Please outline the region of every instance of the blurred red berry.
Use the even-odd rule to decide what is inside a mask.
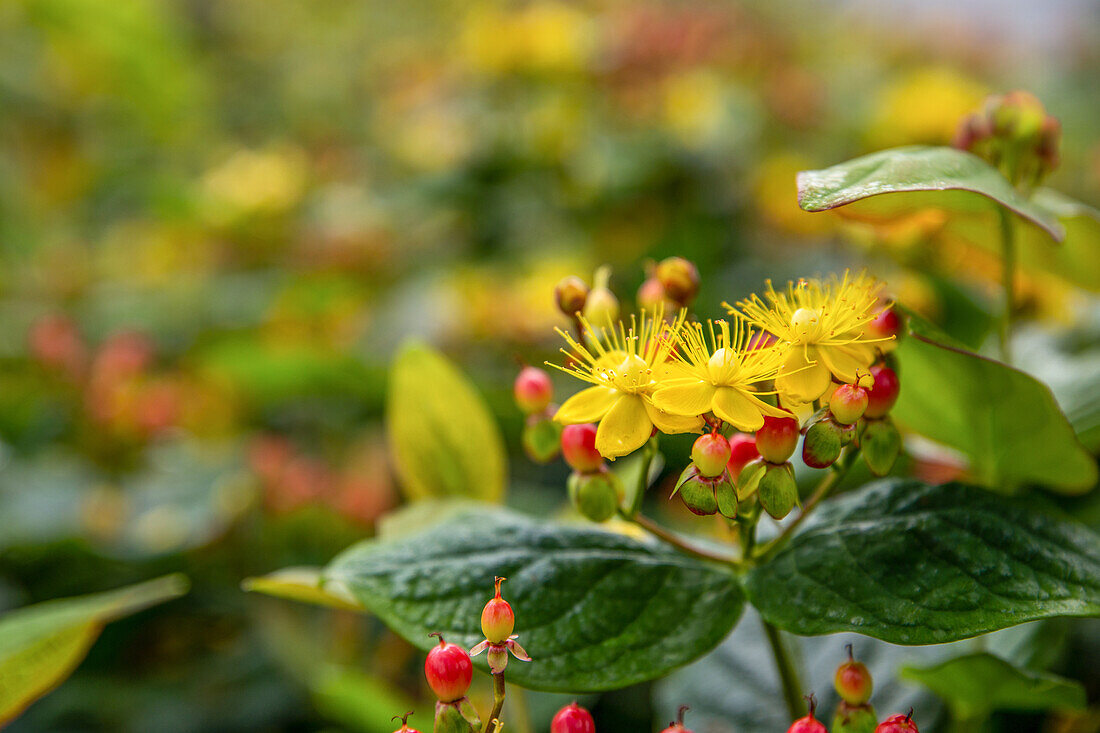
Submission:
[[[514,395],[516,403],[525,414],[537,413],[545,409],[549,405],[553,395],[553,387],[549,376],[545,371],[529,365],[521,370],[514,383]]]
[[[595,733],[595,724],[591,715],[585,708],[578,706],[575,701],[559,710],[552,720],[551,727],[551,733]]]
[[[799,421],[793,417],[782,417],[764,416],[764,425],[756,432],[755,439],[756,447],[760,455],[767,461],[774,464],[782,463],[788,460],[793,453],[798,441],[800,430]]]
[[[590,473],[599,469],[603,462],[603,458],[595,447],[595,443],[597,428],[596,424],[579,424],[565,426],[561,435],[561,447],[563,456],[570,467],[580,473]]]
[[[918,728],[912,718],[913,712],[912,708],[908,714],[896,714],[889,717],[877,726],[874,733],[919,733]]]
[[[869,393],[867,407],[864,414],[869,418],[880,418],[888,414],[895,404],[899,396],[900,390],[900,381],[895,371],[889,367],[882,365],[871,368],[871,374],[874,379],[874,384]]]
[[[728,440],[731,453],[726,469],[735,481],[746,464],[759,457],[759,453],[756,446],[756,441],[753,436],[742,433],[734,433]]]

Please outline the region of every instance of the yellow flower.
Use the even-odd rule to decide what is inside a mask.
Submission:
[[[708,348],[702,325],[698,323],[686,324],[675,334],[681,350],[676,357],[686,376],[666,380],[653,394],[653,402],[658,408],[673,414],[694,416],[709,412],[742,431],[754,432],[764,424],[764,415],[785,416],[790,414],[759,399],[759,394],[754,387],[757,383],[775,378],[780,374],[785,357],[783,351],[770,346],[753,348],[755,333],[736,319],[732,329],[727,321],[710,322],[710,343],[713,348]]]
[[[683,312],[670,327],[664,322],[662,309],[658,309],[650,316],[643,311],[640,316],[631,318],[629,328],[621,322],[615,327],[595,329],[581,317],[587,347],[562,330],[558,329],[570,348],[561,350],[570,358],[570,363],[561,369],[593,385],[572,396],[557,411],[554,419],[563,424],[598,423],[595,447],[604,457],[611,459],[631,453],[649,440],[654,427],[666,433],[679,433],[699,430],[702,422],[698,416],[688,417],[667,414],[653,405],[650,398],[652,393],[663,380],[676,374],[676,365],[667,361],[674,344],[672,334],[683,323]]]
[[[748,322],[776,335],[786,356],[782,371],[774,380],[779,396],[801,403],[810,402],[819,398],[827,391],[834,376],[843,383],[855,383],[858,371],[869,369],[875,357],[874,343],[885,340],[867,337],[866,327],[883,309],[879,304],[880,282],[863,274],[853,277],[846,271],[842,279],[834,277],[824,282],[818,280],[789,283],[786,292],[776,292],[769,280],[766,294],[767,302],[755,295],[738,303],[740,311],[728,304],[723,304],[732,313],[740,313]]]

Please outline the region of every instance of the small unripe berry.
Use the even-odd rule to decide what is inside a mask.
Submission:
[[[553,394],[553,387],[549,376],[544,370],[531,366],[527,366],[522,369],[514,381],[514,395],[516,403],[525,414],[532,414],[545,410],[551,401]]]
[[[699,476],[697,469],[693,466],[688,466],[683,473],[677,490],[685,506],[693,513],[701,516],[712,515],[718,511],[718,504],[714,484]]]
[[[722,475],[730,459],[731,453],[729,441],[719,433],[708,433],[699,437],[694,443],[691,454],[692,460],[702,476],[712,478]]]
[[[793,453],[797,444],[800,432],[798,420],[793,417],[775,417],[765,415],[764,424],[756,433],[755,440],[757,449],[761,457],[770,463],[777,464],[787,461]]]
[[[662,286],[666,295],[680,305],[689,305],[698,293],[700,278],[697,268],[693,263],[681,257],[673,256],[662,261],[656,266],[655,275]]]
[[[505,579],[498,576],[495,580],[495,596],[487,603],[482,612],[481,623],[482,630],[487,640],[494,644],[503,644],[513,632],[515,620],[514,613],[509,603],[501,597],[501,584]]]
[[[896,714],[889,717],[877,726],[874,733],[919,733],[918,727],[912,719],[913,711],[911,708],[908,714]]]
[[[815,423],[808,428],[803,441],[802,457],[807,466],[820,469],[829,467],[838,459],[842,448],[842,429],[830,419],[826,418]]]
[[[864,460],[871,472],[877,476],[883,476],[890,472],[901,451],[902,438],[893,421],[888,417],[866,421],[860,436],[860,444]]]
[[[573,702],[559,710],[552,720],[551,727],[551,733],[595,733],[595,723],[590,713],[584,708]]]
[[[757,490],[761,506],[775,519],[781,519],[789,513],[798,502],[798,492],[792,466],[788,463],[782,464],[768,464],[764,473],[760,479]]]
[[[549,463],[560,453],[562,426],[544,413],[529,415],[524,427],[521,437],[523,447],[529,458],[537,463]]]
[[[594,522],[604,522],[614,516],[622,498],[622,488],[620,479],[612,472],[605,469],[587,473],[573,472],[568,479],[567,487],[570,498],[574,506],[581,515]]]
[[[870,699],[872,693],[873,681],[870,672],[864,664],[855,660],[852,653],[852,645],[847,645],[848,653],[848,660],[837,667],[834,679],[834,686],[839,696],[847,703],[851,705],[862,705]]]
[[[871,374],[874,380],[874,384],[868,394],[868,404],[864,414],[868,418],[879,418],[888,414],[897,401],[900,391],[900,381],[895,371],[889,367],[884,365],[872,367]]]
[[[683,704],[679,709],[676,721],[670,723],[668,727],[661,732],[663,733],[693,733],[684,726],[684,718],[685,714],[690,708]]]
[[[826,727],[819,721],[814,716],[816,708],[816,700],[812,694],[809,697],[809,713],[805,716],[793,722],[788,729],[788,733],[828,733]]]
[[[571,468],[581,473],[588,473],[598,470],[603,464],[603,458],[595,447],[597,426],[593,424],[566,425],[561,432],[561,447],[564,458]]]
[[[559,309],[566,315],[571,317],[584,310],[589,292],[587,284],[577,276],[568,276],[559,281],[554,290],[555,301]]]
[[[836,389],[829,401],[830,413],[837,422],[844,425],[853,425],[863,416],[869,401],[869,393],[867,389],[856,384],[843,384]]]
[[[598,269],[595,276],[595,285],[589,293],[583,311],[583,315],[596,329],[608,326],[618,319],[620,307],[618,299],[609,288],[610,268],[605,266]]]
[[[742,433],[736,433],[729,438],[730,451],[730,458],[727,464],[727,471],[735,481],[745,465],[760,456],[756,446],[756,442],[753,436]]]
[[[409,727],[407,722],[408,718],[412,715],[412,711],[408,711],[404,716],[394,716],[390,721],[401,720],[401,728],[393,733],[421,733],[415,729]]]
[[[874,709],[869,703],[858,705],[851,705],[843,700],[838,703],[830,729],[830,733],[874,733],[877,721]]]
[[[425,675],[431,688],[441,702],[448,703],[454,702],[464,697],[472,681],[472,662],[466,650],[455,644],[445,642],[441,634],[433,633],[439,640],[439,644],[428,652],[425,662]]]

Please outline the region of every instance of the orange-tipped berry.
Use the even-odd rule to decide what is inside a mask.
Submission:
[[[571,317],[584,310],[589,292],[587,284],[577,276],[568,276],[559,281],[554,290],[555,302],[558,308],[566,315]]]
[[[678,711],[677,720],[674,722],[670,722],[669,726],[661,733],[693,733],[685,727],[684,722],[685,713],[690,709],[687,705],[681,705]]]
[[[401,720],[401,728],[393,733],[421,733],[415,729],[409,727],[407,722],[408,718],[412,715],[413,711],[408,711],[402,716],[392,716],[391,721]]]
[[[481,623],[482,630],[487,640],[493,644],[502,644],[506,642],[513,631],[515,623],[514,613],[509,603],[501,597],[501,585],[505,578],[497,576],[495,580],[495,596],[487,603],[482,612]]]
[[[727,471],[733,480],[737,479],[745,465],[759,457],[759,453],[756,447],[756,442],[753,436],[742,433],[734,433],[728,440],[730,447],[730,458],[727,464]]]
[[[877,726],[874,733],[919,733],[918,728],[912,718],[913,714],[913,710],[911,708],[908,714],[896,714],[889,717]]]
[[[900,391],[900,381],[895,371],[887,366],[882,365],[871,368],[871,375],[875,381],[869,392],[867,407],[863,416],[870,419],[880,418],[888,414],[897,401]]]
[[[438,637],[439,643],[428,652],[425,662],[425,675],[429,685],[440,701],[446,703],[452,703],[464,697],[471,683],[473,667],[470,657],[464,648],[452,643],[445,642],[441,634],[432,632],[431,636]]]
[[[702,476],[709,478],[714,478],[722,475],[725,471],[731,456],[731,451],[729,441],[719,433],[708,433],[699,437],[695,442],[692,449],[691,458]]]
[[[551,733],[595,733],[595,723],[590,713],[584,708],[573,702],[559,710],[552,720],[551,727]]]
[[[800,433],[799,422],[793,417],[776,417],[764,415],[764,424],[756,433],[755,440],[757,449],[761,457],[770,463],[781,464],[788,460],[795,450]]]
[[[869,390],[866,385],[870,386],[872,380],[868,374],[860,377],[856,384],[842,384],[833,393],[829,401],[829,407],[832,417],[839,423],[843,425],[851,425],[856,423],[863,415],[869,403]]]
[[[567,487],[570,500],[581,515],[593,522],[605,522],[615,515],[623,495],[622,483],[616,474],[604,468],[589,473],[573,472],[568,479]]]
[[[805,716],[793,722],[789,728],[787,733],[828,733],[826,727],[814,717],[816,708],[816,699],[812,693],[807,697],[809,704],[809,713]]]
[[[864,664],[855,660],[853,655],[852,644],[847,645],[848,659],[837,668],[834,679],[834,686],[839,696],[847,703],[854,705],[862,705],[870,699],[873,687],[873,682],[870,672]]]
[[[662,261],[656,266],[655,276],[663,288],[665,294],[678,305],[687,306],[693,301],[698,292],[700,281],[699,272],[693,263],[681,257],[673,256]]]
[[[564,459],[575,471],[582,473],[590,473],[598,470],[603,464],[603,457],[596,449],[595,444],[597,429],[596,424],[577,424],[564,426],[561,435],[561,447]]]
[[[523,412],[528,415],[545,410],[549,405],[553,396],[553,386],[549,376],[544,370],[531,366],[527,366],[522,369],[514,381],[514,396],[516,403]]]

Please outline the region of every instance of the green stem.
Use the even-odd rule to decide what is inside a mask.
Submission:
[[[658,436],[653,436],[645,445],[643,448],[641,468],[635,494],[628,513],[633,517],[639,513],[649,484],[649,475],[652,463],[658,451]]]
[[[742,561],[747,561],[751,558],[756,546],[756,530],[760,514],[760,506],[758,502],[753,504],[752,509],[743,514],[739,512],[739,514],[736,520],[742,553],[741,555]]]
[[[1008,364],[1012,363],[1011,335],[1013,323],[1013,312],[1016,298],[1015,291],[1016,248],[1012,215],[1004,206],[998,207],[1002,250],[1003,270],[1002,274],[1004,297],[1003,312],[1000,319],[999,340],[999,348],[1002,361]]]
[[[630,517],[623,517],[627,520],[641,527],[651,534],[684,553],[701,559],[735,565],[737,561],[728,556],[712,553],[688,544],[673,533],[659,525],[651,519],[640,514]]]
[[[483,733],[494,733],[499,730],[501,726],[499,719],[505,698],[505,684],[504,671],[492,674],[494,685],[494,706],[485,724]]]
[[[788,712],[788,716],[792,721],[806,715],[806,710],[797,669],[778,628],[766,621],[761,619],[769,643],[772,651],[782,686],[784,699]]]

